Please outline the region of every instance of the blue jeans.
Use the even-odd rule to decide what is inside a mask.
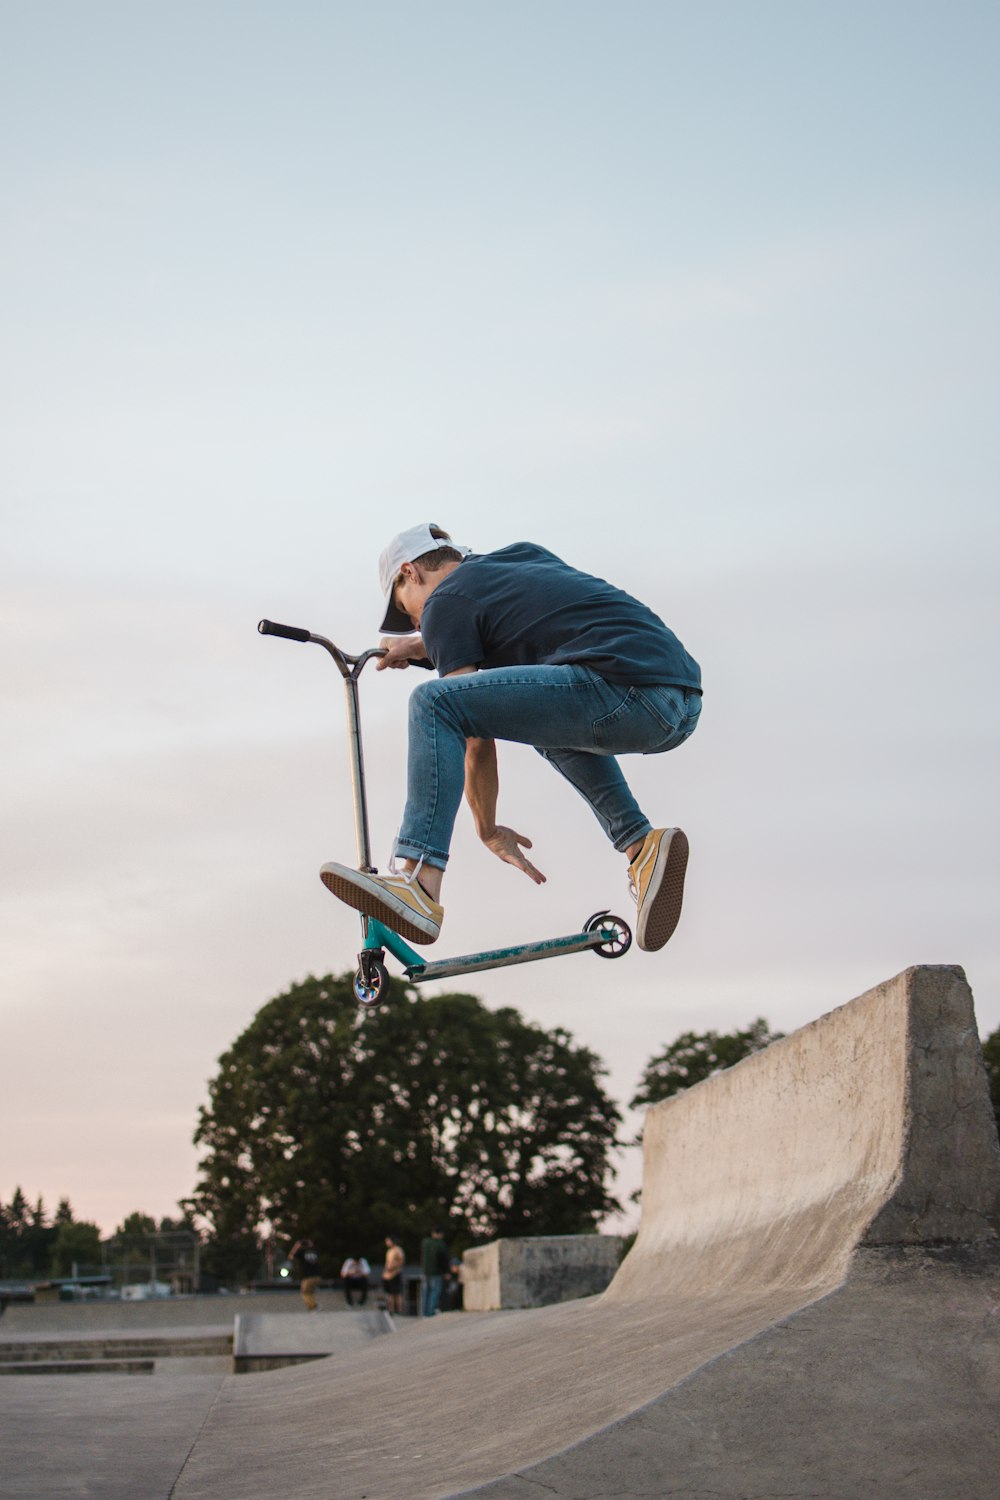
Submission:
[[[437,1313],[443,1286],[443,1276],[432,1276],[424,1278],[422,1309],[422,1316],[427,1317],[433,1316]]]
[[[409,714],[408,795],[395,853],[445,869],[456,815],[464,792],[466,740],[471,737],[531,744],[587,801],[617,850],[622,851],[649,832],[651,825],[637,805],[614,756],[624,753],[656,754],[675,748],[694,733],[701,707],[700,693],[670,685],[634,687],[608,682],[586,666],[539,666],[490,669],[421,683],[411,694]]]

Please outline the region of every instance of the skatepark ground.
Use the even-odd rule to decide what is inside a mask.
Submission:
[[[343,1313],[344,1347],[323,1361],[252,1375],[157,1369],[150,1376],[35,1376],[1,1383],[2,1500],[100,1496],[104,1500],[319,1500],[442,1500],[446,1497],[671,1497],[995,1500],[1000,1462],[1000,1158],[967,982],[956,966],[915,967],[692,1090],[649,1111],[644,1131],[643,1219],[636,1244],[603,1296],[541,1309],[397,1321],[397,1333],[375,1337],[367,1314]],[[0,1339],[26,1320],[36,1309],[10,1309]]]

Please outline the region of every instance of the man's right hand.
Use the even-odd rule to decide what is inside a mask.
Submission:
[[[482,842],[499,858],[521,870],[537,884],[546,883],[546,878],[524,855],[521,848],[532,848],[531,840],[502,825],[496,825],[492,834],[482,838]]]
[[[387,653],[376,662],[376,670],[381,671],[388,668],[397,669],[405,669],[414,661],[425,660],[427,654],[422,638],[419,634],[402,637],[385,637],[380,642],[380,649]]]

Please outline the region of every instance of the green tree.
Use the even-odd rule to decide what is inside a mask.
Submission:
[[[31,1219],[31,1211],[27,1200],[21,1188],[17,1186],[11,1201],[5,1210],[6,1221],[14,1233],[24,1233],[30,1225]]]
[[[128,1279],[145,1279],[149,1274],[149,1268],[155,1258],[155,1243],[152,1237],[156,1234],[157,1227],[155,1219],[142,1211],[134,1211],[123,1219],[106,1245],[106,1259],[109,1266],[121,1268]]]
[[[783,1036],[782,1032],[772,1032],[765,1018],[758,1018],[745,1030],[726,1035],[711,1031],[703,1033],[685,1032],[649,1061],[642,1075],[639,1087],[630,1104],[634,1108],[652,1104],[677,1094],[769,1045]]]
[[[48,1222],[43,1200],[39,1196],[33,1208],[29,1210],[27,1227],[22,1231],[21,1240],[24,1262],[30,1269],[29,1275],[41,1279],[47,1276],[55,1230]]]
[[[21,1188],[17,1187],[9,1205],[0,1205],[0,1277],[10,1278],[41,1279],[47,1276],[52,1244],[56,1233],[54,1227],[48,1224],[43,1201],[39,1198],[34,1207],[30,1206]]]
[[[93,1223],[62,1220],[57,1227],[52,1250],[51,1274],[56,1277],[65,1277],[74,1274],[73,1267],[78,1267],[77,1274],[81,1275],[95,1272],[101,1266],[101,1236],[99,1227]]]
[[[265,1224],[287,1240],[309,1233],[332,1267],[347,1251],[377,1255],[389,1230],[405,1236],[412,1246],[439,1221],[456,1247],[501,1235],[587,1232],[619,1205],[607,1189],[620,1114],[599,1083],[605,1071],[598,1058],[562,1030],[544,1031],[508,1008],[493,1013],[470,994],[424,998],[406,990],[375,1012],[358,1010],[351,976],[310,978],[267,1004],[221,1060],[194,1138],[205,1153],[196,1190],[186,1205],[211,1226],[205,1265],[243,1267],[256,1263],[258,1235]]]
[[[161,1233],[186,1230],[194,1232],[195,1226],[190,1211],[181,1203],[182,1214],[175,1218],[168,1216],[161,1218],[159,1228]]]
[[[989,1087],[990,1095],[996,1119],[998,1131],[1000,1133],[1000,1027],[983,1041],[982,1049]]]
[[[22,1234],[28,1223],[28,1202],[18,1185],[9,1204],[0,1203],[0,1278],[13,1279],[23,1274],[22,1263]]]
[[[116,1248],[122,1252],[135,1256],[141,1255],[148,1248],[149,1236],[156,1234],[157,1226],[155,1219],[139,1210],[128,1215],[115,1231],[113,1238]]]

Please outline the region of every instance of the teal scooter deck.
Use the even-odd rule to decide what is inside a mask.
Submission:
[[[569,935],[442,960],[425,961],[394,932],[372,918],[366,919],[367,930],[362,955],[387,950],[403,964],[406,978],[415,983],[458,976],[463,974],[547,959],[595,949],[600,956],[617,957],[630,945],[631,935],[621,920],[601,911],[589,920],[583,930]]]

